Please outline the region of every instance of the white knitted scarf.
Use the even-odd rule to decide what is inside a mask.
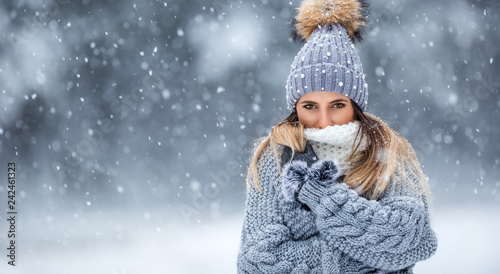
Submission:
[[[309,128],[304,130],[304,135],[307,140],[309,140],[313,148],[319,159],[330,159],[334,161],[341,170],[342,175],[346,175],[358,164],[353,162],[349,161],[349,157],[355,147],[354,144],[359,127],[359,122],[351,122],[351,123],[340,125],[329,126],[323,129],[319,129]],[[364,137],[356,153],[361,153],[367,148],[367,141]]]

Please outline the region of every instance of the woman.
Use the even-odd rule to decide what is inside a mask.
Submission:
[[[360,60],[354,49],[353,42],[360,39],[361,28],[365,25],[365,5],[355,0],[307,0],[302,3],[296,18],[295,32],[306,42],[295,58],[286,86],[287,102],[291,115],[274,127],[270,135],[259,144],[249,168],[247,180],[247,198],[238,263],[238,273],[411,273],[414,264],[435,254],[437,239],[431,227],[428,208],[429,188],[413,149],[404,138],[375,116],[365,113],[368,92]]]

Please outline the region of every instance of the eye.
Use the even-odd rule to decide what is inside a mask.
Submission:
[[[307,104],[302,107],[308,110],[311,110],[315,108],[315,105],[311,104]]]
[[[336,103],[332,105],[332,108],[336,109],[340,109],[345,107],[345,105],[346,104],[342,103],[338,102],[340,103]]]

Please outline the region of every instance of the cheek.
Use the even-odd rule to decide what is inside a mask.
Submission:
[[[351,106],[351,108],[346,108],[345,111],[342,112],[342,119],[344,123],[346,123],[350,122],[354,120],[354,110]]]
[[[353,121],[354,119],[354,111],[352,108],[350,109],[346,107],[346,108],[332,112],[330,117],[332,122],[337,125],[341,125],[346,124]]]
[[[300,122],[307,126],[307,125],[311,123],[311,120],[313,120],[313,117],[311,117],[311,114],[306,111],[301,110],[297,110],[298,118]]]

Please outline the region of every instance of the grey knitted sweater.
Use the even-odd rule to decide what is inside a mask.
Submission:
[[[282,189],[283,178],[280,178],[277,161],[272,149],[268,147],[259,158],[258,165],[261,193],[253,185],[248,189],[240,248],[237,263],[238,273],[411,273],[415,263],[428,258],[434,254],[437,247],[437,239],[430,225],[427,201],[413,186],[393,182],[380,200],[368,200],[360,196],[339,180],[332,183],[324,183],[325,174],[320,172],[332,172],[317,167],[313,170],[308,171],[306,166],[302,172],[288,168],[295,172],[295,179],[304,181],[296,200],[285,199]]]

